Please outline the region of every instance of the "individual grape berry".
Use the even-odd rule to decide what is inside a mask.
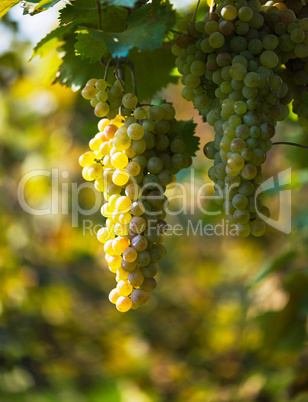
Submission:
[[[130,310],[132,306],[132,302],[130,298],[129,297],[121,296],[117,299],[116,303],[116,307],[118,311],[122,312],[126,312]]]
[[[122,104],[128,109],[133,109],[137,106],[138,102],[138,98],[134,94],[130,93],[128,93],[124,95],[122,99]]]

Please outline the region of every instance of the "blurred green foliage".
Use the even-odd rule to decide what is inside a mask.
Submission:
[[[97,120],[85,101],[67,89],[50,83],[51,71],[57,67],[57,55],[53,53],[45,59],[25,64],[25,52],[29,53],[29,46],[17,38],[10,51],[0,56],[0,223],[2,229],[0,233],[0,402],[251,402],[308,402],[308,368],[307,333],[308,287],[307,252],[308,229],[307,155],[305,150],[276,148],[271,151],[264,170],[268,177],[292,165],[293,171],[293,227],[291,236],[271,231],[262,239],[237,239],[230,237],[166,237],[168,255],[160,265],[157,288],[148,304],[138,310],[121,315],[108,300],[108,293],[113,286],[114,276],[106,269],[101,246],[90,232],[83,233],[81,220],[78,228],[72,227],[71,206],[67,214],[34,216],[24,211],[18,202],[17,191],[20,180],[29,172],[36,169],[68,171],[68,178],[60,178],[60,184],[83,183],[77,157],[87,149],[87,142],[95,133]],[[47,208],[53,186],[50,177],[41,177],[30,180],[25,189],[27,203],[38,208]],[[203,144],[212,134],[211,129],[200,122],[193,111],[180,97],[180,87],[171,84],[161,95],[175,102],[179,117],[184,120],[196,116]],[[277,138],[305,142],[305,135],[295,121],[280,124]],[[206,172],[210,165],[199,152],[195,160],[196,181],[200,183],[207,181]],[[197,212],[194,216],[180,215],[169,220],[187,225],[188,219],[214,222]],[[86,189],[81,192],[79,201],[83,208],[92,208],[93,193]],[[274,193],[266,199],[274,212],[278,207],[277,197]],[[88,217],[95,225],[103,222],[98,213]],[[190,171],[181,176],[182,183],[189,184]],[[17,35],[15,25],[6,20],[7,27]]]

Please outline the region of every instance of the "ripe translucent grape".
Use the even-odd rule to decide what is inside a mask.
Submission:
[[[117,299],[116,303],[116,307],[118,311],[122,312],[126,312],[130,310],[132,306],[132,302],[130,298],[129,297],[121,296]]]

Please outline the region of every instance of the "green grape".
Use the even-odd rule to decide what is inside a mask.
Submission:
[[[110,109],[108,103],[104,102],[100,102],[95,106],[94,113],[97,117],[104,117],[109,113]]]
[[[139,252],[136,260],[137,265],[142,268],[147,266],[150,262],[151,258],[149,252],[145,250],[146,251],[143,251]]]
[[[210,35],[215,32],[218,32],[219,30],[219,26],[218,22],[214,20],[209,20],[211,21],[207,21],[204,27],[204,31],[209,35]]]
[[[270,35],[266,35],[263,39],[263,46],[265,50],[272,50],[276,49],[279,43],[279,39],[275,35],[269,34]]]
[[[168,136],[164,135],[160,135],[155,138],[155,145],[157,149],[161,151],[167,149],[169,145],[170,142]]]
[[[141,107],[137,107],[139,108],[136,108],[134,112],[134,116],[137,120],[141,120],[146,118],[146,114],[145,110]]]
[[[235,7],[232,5],[226,5],[226,6],[222,8],[221,13],[222,17],[226,20],[233,20],[237,17],[238,13],[236,7]]]
[[[156,289],[157,285],[157,283],[154,277],[150,277],[152,278],[144,278],[143,282],[140,286],[141,289],[148,292],[151,292]]]
[[[172,183],[173,177],[172,173],[170,171],[166,170],[162,170],[157,176],[159,184],[165,187],[166,186]]]
[[[123,106],[127,108],[128,109],[133,109],[137,106],[138,102],[138,98],[134,94],[130,93],[128,93],[123,96],[122,101]]]
[[[145,291],[141,289],[136,289],[132,291],[131,299],[132,303],[138,306],[142,305],[146,303],[148,299],[148,293]]]
[[[145,219],[141,217],[133,217],[129,225],[130,225],[130,228],[134,233],[139,234],[145,231],[147,225]]]
[[[144,214],[145,210],[144,204],[140,201],[137,201],[133,203],[130,210],[131,214],[135,216],[142,216]]]
[[[251,232],[254,236],[259,237],[264,235],[266,231],[266,226],[265,222],[264,222],[260,220],[256,219],[257,220],[252,221],[250,225]]]
[[[255,166],[250,164],[246,164],[243,169],[241,173],[243,178],[247,180],[253,180],[255,178],[257,174],[257,170]]]
[[[182,96],[185,100],[190,101],[194,100],[195,96],[195,94],[193,90],[193,88],[186,86],[188,87],[184,87],[182,91]]]
[[[88,86],[84,87],[81,93],[83,98],[87,100],[90,100],[97,95],[97,91],[95,87],[91,86]]]
[[[148,114],[149,118],[153,120],[160,120],[164,119],[165,113],[164,109],[162,107],[158,106],[152,106],[149,111]],[[147,131],[149,131],[148,129]]]
[[[277,66],[279,60],[277,54],[270,50],[265,50],[260,56],[260,61],[263,66],[269,68],[273,68]]]
[[[133,272],[136,268],[137,264],[136,265],[136,261],[130,262],[128,262],[123,259],[121,263],[121,267],[124,271],[129,273]]]
[[[108,95],[106,91],[105,90],[101,90],[97,93],[96,97],[99,103],[100,102],[106,102],[108,98]]]
[[[176,138],[171,142],[170,147],[171,151],[174,153],[182,153],[184,152],[186,148],[186,144],[185,143],[182,139],[178,138]]]
[[[151,174],[147,174],[144,178],[143,183],[145,187],[145,188],[149,189],[153,189],[157,187],[158,181],[158,177],[155,175]]]
[[[160,158],[156,157],[153,157],[149,159],[147,163],[147,168],[149,172],[153,174],[157,174],[161,172],[163,168],[163,163]]]
[[[236,226],[237,228],[238,236],[243,238],[248,237],[251,231],[250,229],[250,225],[248,223],[244,224],[242,224],[238,223]]]
[[[128,163],[125,169],[127,173],[131,176],[136,176],[141,172],[141,168],[139,164],[137,162],[133,162],[133,161]]]
[[[193,62],[190,67],[191,73],[196,76],[199,77],[205,74],[206,67],[204,63],[204,62],[197,60]]]
[[[248,22],[253,18],[253,10],[249,7],[243,6],[245,7],[241,7],[238,11],[238,16],[241,21]]]
[[[144,236],[140,235],[136,235],[136,236],[132,238],[131,242],[131,246],[137,251],[140,252],[145,251],[148,245],[148,241],[147,240]]]
[[[127,280],[130,285],[134,287],[139,286],[137,287],[141,286],[144,281],[144,277],[140,269],[135,269],[134,271],[129,273],[127,279]],[[134,291],[135,293],[135,289],[132,293],[132,296]]]
[[[145,120],[142,124],[143,129],[148,132],[152,132],[153,131],[155,126],[155,122],[152,120]]]
[[[137,140],[133,140],[131,144],[132,149],[138,156],[138,154],[142,154],[146,149],[146,143],[144,139],[141,139]]]
[[[138,123],[134,123],[130,125],[127,130],[127,135],[133,140],[139,140],[143,137],[144,133],[144,129],[143,126]]]
[[[99,102],[99,100],[95,97],[93,97],[90,101],[91,106],[95,108],[96,106]]]
[[[230,74],[233,79],[240,81],[244,80],[245,77],[247,73],[247,69],[244,64],[243,64],[236,63],[232,65],[230,70]]]
[[[100,79],[96,81],[95,86],[98,91],[104,91],[106,90],[108,85],[106,81],[104,79]]]
[[[146,266],[141,268],[141,271],[145,278],[154,278],[156,275],[158,270],[157,268],[157,264],[150,264]]]

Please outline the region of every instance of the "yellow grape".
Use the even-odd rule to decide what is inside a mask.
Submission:
[[[132,306],[132,302],[130,298],[129,297],[121,296],[120,296],[117,301],[116,303],[116,307],[119,312],[126,312],[130,310]]]
[[[93,181],[93,180],[89,175],[88,171],[88,167],[84,167],[82,171],[82,177],[87,181]]]
[[[129,180],[129,174],[125,171],[117,169],[113,174],[112,179],[114,184],[119,185],[117,186],[122,186],[126,184]]]
[[[121,170],[125,168],[128,164],[128,158],[124,153],[120,152],[117,152],[113,154],[111,158],[111,162],[114,167]]]
[[[98,128],[100,132],[103,132],[105,128],[106,127],[111,123],[109,119],[104,118],[100,120],[98,124]]]
[[[117,238],[113,240],[112,246],[114,251],[121,254],[129,247],[129,243],[127,239],[124,237],[117,237]]]
[[[116,223],[114,227],[114,233],[118,236],[127,236],[129,232],[129,226],[124,224],[124,225],[120,223]]]
[[[116,273],[118,268],[122,267],[121,266],[122,257],[118,255],[114,255],[116,256],[109,256],[107,261],[111,272]]]
[[[88,167],[88,172],[89,178],[90,176],[92,180],[96,180],[102,178],[103,172],[103,167],[102,165],[98,163],[94,163]]]
[[[110,197],[108,201],[110,205],[110,206],[114,211],[116,203],[116,202],[119,197],[120,199],[120,195],[119,194],[115,194],[111,196]]]
[[[129,213],[123,213],[125,214],[120,214],[119,217],[119,222],[122,224],[129,224],[132,218],[131,214]]]
[[[94,87],[98,80],[95,78],[91,78],[93,79],[88,80],[86,84],[86,87],[90,86]]]
[[[102,228],[98,231],[97,236],[98,240],[102,243],[106,243],[106,241],[107,241],[114,238],[115,236],[113,232],[107,228]]]
[[[94,138],[89,141],[89,148],[93,151],[99,151],[100,147],[102,143],[102,140],[100,139]]]
[[[110,151],[110,147],[108,142],[103,142],[100,146],[99,151],[102,155],[103,156],[109,155]]]
[[[122,196],[116,201],[116,205],[115,206],[118,211],[123,211],[127,212],[129,209],[132,203],[131,199],[126,196]]]
[[[83,167],[87,167],[94,163],[95,161],[96,155],[92,152],[89,151],[80,156],[79,161],[80,166]]]
[[[133,287],[127,282],[122,280],[118,283],[117,288],[118,291],[121,296],[129,296],[131,293],[133,289]]]
[[[113,289],[109,294],[109,300],[112,304],[116,304],[116,303],[120,296],[120,294],[119,294],[117,289]]]
[[[119,223],[119,221],[120,213],[116,210],[115,209],[112,215],[113,220],[115,223]]]
[[[87,86],[82,90],[81,94],[84,99],[89,100],[90,100],[97,95],[97,89],[91,86]]]
[[[94,185],[95,189],[100,192],[104,192],[105,188],[105,182],[103,178],[101,179],[95,180]]]
[[[123,280],[126,281],[129,273],[130,272],[124,271],[122,267],[120,267],[120,269],[119,267],[117,271],[117,275],[119,279],[119,280]]]
[[[111,206],[108,203],[104,204],[101,208],[101,213],[103,216],[107,218],[107,217],[112,216],[113,208],[112,210]]]

